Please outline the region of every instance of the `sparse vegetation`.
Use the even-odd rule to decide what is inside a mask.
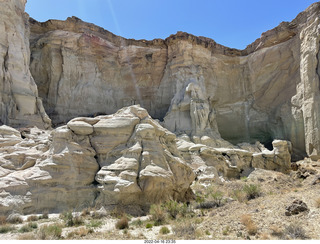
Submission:
[[[5,225],[7,223],[6,219],[8,218],[5,216],[0,216],[0,226],[3,225]]]
[[[6,220],[8,223],[15,224],[22,223],[23,221],[23,220],[20,215],[16,214],[12,214],[8,216]]]
[[[62,226],[58,224],[53,224],[51,225],[45,225],[41,226],[37,234],[39,239],[44,240],[57,240],[61,238],[62,230]]]
[[[18,231],[18,232],[23,233],[29,232],[33,231],[33,230],[38,228],[38,227],[37,223],[35,223],[31,222],[27,224],[22,226]]]
[[[196,238],[196,225],[190,221],[183,223],[176,223],[173,228],[174,235],[177,237],[182,238],[187,240],[191,240]]]
[[[245,186],[244,184],[243,190],[246,194],[247,199],[249,200],[254,199],[260,196],[261,194],[261,190],[259,185],[253,184],[246,184]]]
[[[150,229],[154,226],[150,223],[147,223],[145,227],[148,229]]]
[[[120,220],[117,221],[116,225],[115,225],[117,229],[121,229],[120,230],[129,228],[128,219],[126,215],[123,215]]]
[[[35,215],[30,215],[32,216],[28,216],[27,221],[29,222],[38,221],[39,219],[39,217]]]
[[[284,239],[294,239],[301,240],[308,239],[308,237],[306,234],[306,232],[302,226],[302,224],[298,222],[294,222],[289,225],[285,227],[284,232]]]
[[[0,234],[8,233],[9,232],[14,230],[16,229],[12,226],[10,225],[3,225],[1,226],[0,227]]]
[[[246,228],[249,235],[255,235],[257,233],[258,229],[256,225],[252,219],[251,215],[247,214],[246,214],[242,216],[241,217],[241,222]]]
[[[97,228],[101,226],[103,225],[101,224],[103,224],[101,220],[98,220],[95,219],[91,220],[89,224],[85,225],[89,228]]]
[[[168,227],[164,226],[162,227],[161,228],[159,232],[161,234],[165,235],[169,233],[170,233],[170,231]]]
[[[150,213],[152,217],[153,222],[154,220],[154,225],[163,225],[161,224],[165,223],[166,217],[166,213],[163,208],[160,204],[153,204],[155,205],[151,205],[150,209]]]
[[[226,236],[227,235],[229,234],[230,230],[230,226],[227,226],[223,229],[222,234]]]
[[[78,226],[82,225],[84,222],[81,216],[78,215],[74,216],[73,217],[73,213],[70,211],[68,212],[67,212],[60,214],[60,218],[64,220],[67,227]]]

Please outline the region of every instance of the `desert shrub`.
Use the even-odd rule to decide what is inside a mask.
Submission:
[[[148,229],[150,229],[154,226],[150,223],[147,223],[145,227]]]
[[[256,225],[252,219],[251,215],[246,214],[242,216],[241,217],[241,222],[246,228],[249,235],[255,235],[257,233],[258,229]]]
[[[210,231],[208,230],[206,230],[205,233],[207,235],[211,235]]]
[[[5,216],[0,216],[0,225],[5,225],[7,223],[6,219],[8,218]]]
[[[18,232],[23,233],[29,232],[33,231],[33,230],[38,228],[38,225],[35,223],[31,222],[27,224],[22,226],[18,231]]]
[[[166,202],[165,201],[164,208],[169,215],[172,219],[176,219],[178,215],[184,217],[190,213],[190,212],[186,203],[179,203],[175,201],[171,200]]]
[[[125,229],[129,228],[128,219],[126,215],[123,215],[116,223],[115,227],[118,229]]]
[[[62,228],[62,226],[60,225],[55,224],[51,225],[45,225],[41,226],[37,234],[38,234],[38,238],[42,240],[57,240],[61,238]]]
[[[196,237],[196,226],[194,223],[190,222],[187,222],[183,223],[178,223],[173,227],[173,231],[176,237],[182,238],[186,240],[195,239]]]
[[[39,215],[39,219],[49,219],[49,215],[48,212],[44,212],[40,217]]]
[[[275,225],[270,227],[272,237],[273,236],[279,237],[279,238],[283,236],[283,230],[279,227]]]
[[[241,190],[237,189],[238,190],[234,190],[232,193],[232,197],[238,201],[242,203],[245,202],[249,201],[248,200],[247,198],[247,194]]]
[[[82,225],[84,222],[81,216],[75,215],[77,216],[73,216],[72,212],[65,212],[61,214],[60,213],[60,218],[64,220],[65,221],[65,225],[68,227],[77,226]]]
[[[3,225],[1,226],[0,227],[0,234],[8,233],[9,232],[14,230],[16,229],[12,226],[8,225]]]
[[[86,225],[87,227],[92,228],[97,228],[101,226],[102,226],[103,222],[99,220],[94,220],[96,219],[92,220],[91,220],[89,224]]]
[[[284,232],[284,236],[289,238],[290,239],[296,239],[301,240],[308,239],[308,236],[307,236],[305,231],[303,227],[302,227],[300,223],[296,222],[292,223],[288,226],[285,227]]]
[[[23,221],[22,217],[18,214],[12,214],[8,216],[6,220],[8,223],[14,224],[18,224],[23,222]]]
[[[168,227],[165,226],[161,227],[160,231],[159,232],[159,233],[164,235],[170,233],[170,231]]]
[[[151,217],[154,222],[154,225],[160,225],[164,223],[166,219],[166,213],[160,204],[153,204],[152,206],[151,204],[150,211]]]
[[[131,225],[138,226],[140,227],[144,224],[143,223],[140,218],[139,219],[132,221]]]
[[[68,233],[67,238],[68,239],[72,239],[76,236],[77,237],[83,237],[87,235],[89,232],[90,234],[90,230],[88,230],[88,229],[84,227],[81,227],[78,229]]]
[[[248,200],[254,199],[260,196],[261,194],[260,186],[259,185],[251,184],[247,184],[243,186],[243,190],[246,194]]]
[[[39,220],[39,217],[35,215],[30,215],[32,216],[28,216],[27,220],[28,222],[37,221]]]

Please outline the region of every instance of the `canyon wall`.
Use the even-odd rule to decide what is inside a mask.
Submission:
[[[30,59],[29,38],[29,26],[28,22],[29,16],[24,12],[26,0],[8,1],[1,0],[0,3],[0,87],[0,125],[5,124],[17,127],[30,125],[42,128],[50,128],[51,122],[44,109],[41,100],[38,96],[37,86],[32,77],[29,68]]]
[[[201,141],[201,137],[206,136],[217,139],[225,139],[232,143],[261,141],[269,148],[273,139],[285,139],[292,142],[294,155],[298,158],[307,155],[317,157],[320,149],[319,138],[319,23],[320,3],[315,3],[289,23],[284,21],[277,27],[262,34],[262,36],[244,50],[231,49],[218,44],[209,38],[195,36],[181,32],[164,39],[156,39],[152,41],[125,39],[92,24],[86,23],[75,17],[69,18],[65,21],[52,20],[42,23],[30,19],[31,72],[38,86],[39,96],[43,98],[45,108],[54,124],[64,123],[77,116],[88,116],[113,113],[124,106],[138,104],[147,109],[151,116],[160,120],[165,127],[178,134],[186,133],[196,141]]]

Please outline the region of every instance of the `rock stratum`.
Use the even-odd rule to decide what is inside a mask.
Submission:
[[[315,3],[290,22],[283,22],[277,27],[262,34],[260,38],[243,50],[227,48],[210,39],[180,32],[165,39],[156,39],[151,41],[126,39],[115,35],[95,25],[86,23],[75,17],[69,18],[65,21],[52,20],[42,23],[30,18],[24,11],[26,0],[0,1],[0,213],[18,212],[29,213],[45,211],[55,212],[98,205],[110,208],[120,205],[135,214],[143,213],[151,204],[168,199],[188,201],[194,197],[190,185],[196,180],[205,183],[248,175],[256,168],[287,173],[291,170],[291,162],[307,156],[314,160],[320,159],[320,99],[319,95],[320,69],[320,3]]]

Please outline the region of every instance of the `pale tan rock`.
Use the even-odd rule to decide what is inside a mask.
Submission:
[[[47,128],[51,126],[51,121],[45,112],[42,106],[41,100],[38,96],[37,88],[29,69],[30,58],[29,39],[29,27],[28,22],[29,16],[24,12],[26,0],[9,0],[0,2],[0,68],[0,124],[5,124],[17,127],[22,126],[37,126],[43,128]]]
[[[277,27],[262,34],[260,38],[243,50],[231,49],[218,44],[209,38],[197,37],[180,31],[164,40],[142,41],[124,39],[94,25],[83,22],[75,17],[69,18],[65,21],[52,20],[42,23],[31,20],[31,47],[32,61],[30,66],[45,106],[55,124],[82,115],[109,114],[128,105],[139,104],[149,112],[152,117],[162,120],[161,124],[172,132],[180,134],[188,134],[193,142],[215,147],[231,147],[231,143],[236,144],[244,142],[251,143],[258,141],[270,147],[273,140],[278,138],[292,142],[294,159],[310,155],[318,157],[318,109],[319,98],[318,79],[319,33],[318,27],[319,3],[315,3],[290,22],[283,22]],[[67,92],[73,86],[72,94]]]

